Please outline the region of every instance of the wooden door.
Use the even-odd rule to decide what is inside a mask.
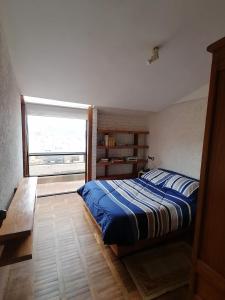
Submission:
[[[28,177],[29,175],[29,157],[28,138],[28,130],[27,119],[26,106],[24,100],[24,98],[21,94],[21,112],[22,130],[22,140],[23,158],[23,175],[24,177]]]
[[[93,124],[93,108],[91,105],[88,109],[88,119],[87,134],[87,138],[86,145],[87,143],[86,160],[86,171],[85,180],[86,182],[92,180],[92,138],[93,132],[92,134]]]
[[[225,38],[217,42],[208,47],[208,51],[213,54],[207,115],[203,151],[203,155],[201,171],[199,196],[197,213],[193,260],[194,262],[194,272],[192,288],[194,299],[217,300],[225,300]]]

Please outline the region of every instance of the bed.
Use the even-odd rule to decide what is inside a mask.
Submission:
[[[149,179],[147,175],[140,178],[121,180],[94,180],[87,183],[77,191],[83,199],[88,212],[98,225],[101,231],[103,241],[106,245],[110,245],[116,254],[122,256],[118,252],[118,247],[126,252],[130,252],[142,245],[146,245],[171,236],[175,234],[184,232],[191,227],[195,216],[197,187],[188,198],[176,190],[165,187],[165,185],[172,176],[183,176],[183,175],[162,169],[158,169],[150,172],[157,174],[161,173],[166,174],[163,178],[158,175]],[[193,179],[185,177],[191,181]],[[159,180],[155,181],[156,176]]]

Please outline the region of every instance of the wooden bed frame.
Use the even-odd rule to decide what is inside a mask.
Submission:
[[[194,226],[193,225],[185,229],[170,233],[162,237],[144,240],[141,240],[136,243],[132,245],[119,245],[117,244],[109,245],[112,250],[117,257],[122,257],[141,250],[147,248],[160,244],[170,241],[174,241],[182,239],[191,244],[192,243],[193,235],[194,229],[193,231]],[[100,227],[92,215],[89,209],[83,201],[83,203],[85,215],[92,223],[98,230],[101,234],[101,229]]]

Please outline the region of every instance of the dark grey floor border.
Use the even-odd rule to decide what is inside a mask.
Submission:
[[[37,196],[37,198],[47,197],[59,195],[70,194],[77,193],[77,191],[70,191],[68,192],[64,192],[58,193],[48,194]]]

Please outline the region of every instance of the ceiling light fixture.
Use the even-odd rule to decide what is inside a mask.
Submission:
[[[159,59],[159,47],[157,46],[153,48],[152,51],[152,55],[150,59],[148,59],[147,63],[150,64],[156,60]]]

